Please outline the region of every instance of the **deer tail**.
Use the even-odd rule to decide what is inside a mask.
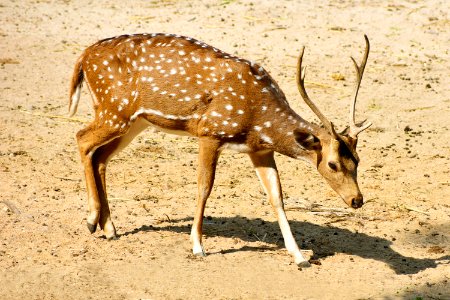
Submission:
[[[77,61],[75,65],[74,72],[72,76],[72,78],[70,87],[69,110],[69,114],[68,112],[69,117],[71,117],[76,113],[80,97],[80,96],[82,85],[84,78],[84,73],[82,68],[83,58],[83,54]]]

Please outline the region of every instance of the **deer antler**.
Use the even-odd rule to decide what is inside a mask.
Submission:
[[[349,132],[349,136],[356,139],[359,133],[365,130],[373,124],[373,123],[364,121],[358,124],[355,123],[355,107],[358,94],[365,67],[370,49],[369,41],[367,35],[364,35],[365,40],[366,44],[365,52],[364,56],[360,65],[358,65],[353,57],[351,57],[355,67],[357,75],[357,80],[353,100],[350,107],[350,113]]]
[[[303,99],[306,103],[317,116],[320,120],[329,133],[334,137],[338,136],[337,135],[333,125],[312,101],[307,94],[304,85],[304,80],[306,71],[306,67],[302,67],[302,60],[304,52],[305,47],[302,48],[298,61],[297,68],[297,81],[298,89]]]

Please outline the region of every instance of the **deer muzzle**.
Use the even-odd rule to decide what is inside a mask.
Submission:
[[[345,202],[351,207],[355,209],[362,207],[364,202],[362,194],[359,194],[355,197],[351,197],[347,199],[346,200]]]

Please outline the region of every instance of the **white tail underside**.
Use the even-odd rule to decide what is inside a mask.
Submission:
[[[69,117],[72,117],[76,113],[80,97],[82,85],[81,82],[76,88],[76,89],[73,95],[72,95],[70,108],[69,111]]]

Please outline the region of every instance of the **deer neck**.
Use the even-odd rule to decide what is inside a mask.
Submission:
[[[296,142],[294,133],[296,130],[310,133],[316,135],[320,134],[322,130],[320,127],[302,118],[288,106],[286,102],[283,108],[279,106],[271,110],[273,111],[268,113],[267,114],[264,105],[259,113],[255,114],[257,122],[253,126],[253,139],[257,139],[260,148],[274,151],[287,156],[298,159],[305,159],[312,162],[314,153],[307,151]]]

